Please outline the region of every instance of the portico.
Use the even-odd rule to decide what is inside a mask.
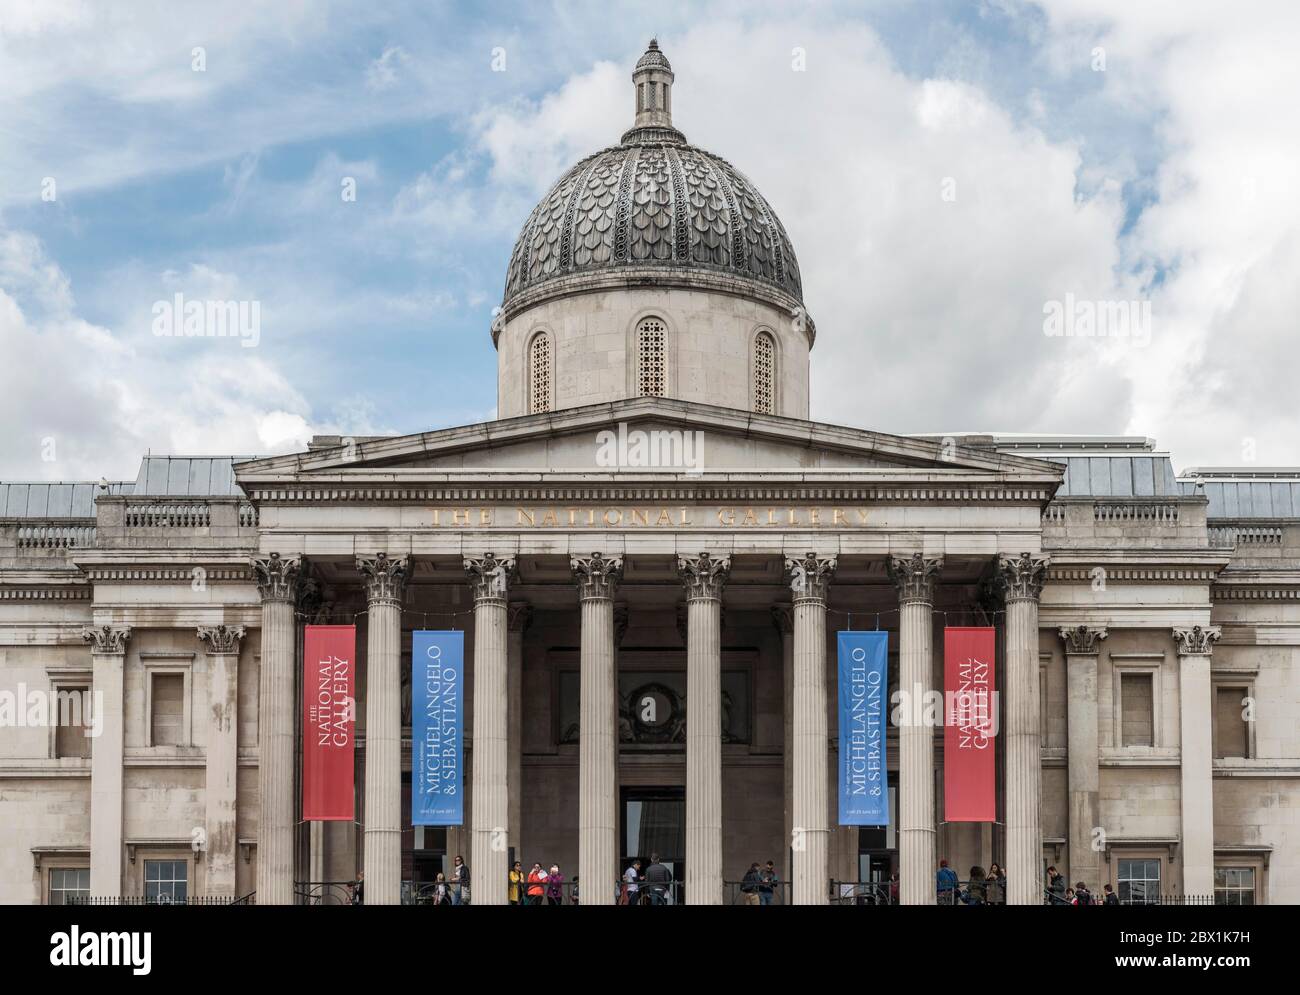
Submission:
[[[723,902],[724,881],[736,881],[750,860],[789,857],[794,901],[825,903],[831,878],[856,876],[857,853],[835,851],[834,631],[856,624],[893,632],[900,685],[918,697],[940,686],[934,631],[950,613],[996,623],[1006,643],[1008,694],[1028,735],[1038,728],[1036,695],[1010,698],[1017,681],[1037,683],[1036,623],[1008,629],[1003,613],[1035,602],[1036,588],[1018,578],[1037,569],[1041,585],[1040,511],[1056,486],[1057,468],[1038,461],[973,452],[941,453],[930,443],[800,423],[799,458],[806,470],[767,472],[763,458],[794,462],[789,420],[746,416],[743,433],[727,424],[738,412],[653,398],[498,422],[493,431],[510,439],[487,446],[461,429],[243,464],[239,479],[260,509],[262,560],[296,565],[333,603],[334,618],[356,616],[365,633],[360,735],[364,760],[366,901],[395,900],[401,860],[390,814],[410,750],[391,746],[411,629],[464,628],[471,660],[468,838],[478,903],[504,903],[508,851],[530,860],[566,860],[584,882],[583,904],[612,902],[628,844],[624,798],[639,786],[685,790],[681,825],[686,900],[694,905]],[[890,744],[891,784],[898,785],[897,831],[903,901],[932,903],[936,859],[936,746],[941,750],[942,729],[905,723]],[[597,433],[610,423],[713,428],[701,431],[709,468],[690,476],[659,469],[594,469]],[[1007,754],[1008,803],[1020,805],[1007,852],[1037,853],[1037,740]],[[512,664],[507,608],[524,612],[530,621]],[[792,645],[789,673],[772,614],[790,608]],[[1039,896],[1037,858],[1022,861],[1023,902]],[[508,692],[512,680],[520,683],[520,724],[509,722]],[[1005,606],[988,601],[989,590],[1012,591]]]

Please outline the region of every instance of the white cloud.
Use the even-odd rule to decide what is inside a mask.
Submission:
[[[367,69],[366,78],[367,85],[371,90],[380,91],[389,89],[397,83],[399,73],[410,63],[410,55],[400,46],[392,46],[385,49],[381,56],[372,62]]]
[[[1155,316],[1154,345],[1121,372],[1132,385],[1134,401],[1124,428],[1157,435],[1174,453],[1177,464],[1241,463],[1253,453],[1261,465],[1300,464],[1300,416],[1292,400],[1300,367],[1296,318],[1300,305],[1300,191],[1295,180],[1300,159],[1300,65],[1291,40],[1300,37],[1300,8],[1290,3],[1245,3],[1226,15],[1221,5],[1196,3],[1176,5],[1058,0],[1047,4],[1054,38],[1091,37],[1107,51],[1106,85],[1128,99],[1160,110],[1160,138],[1169,150],[1156,177],[1156,199],[1123,244],[1126,262],[1148,281],[1165,271],[1151,292]]]
[[[123,334],[80,318],[66,277],[30,235],[11,231],[0,233],[0,356],[0,422],[10,427],[0,438],[0,479],[116,479],[133,477],[143,453],[271,453],[301,450],[312,433],[383,432],[372,423],[371,412],[351,401],[341,406],[343,418],[320,418],[275,363],[258,349],[243,349],[235,339],[157,338],[147,334]],[[238,275],[197,265],[158,275],[157,286],[178,290],[192,299],[238,299],[247,294]],[[141,308],[140,324],[147,327],[147,308]]]

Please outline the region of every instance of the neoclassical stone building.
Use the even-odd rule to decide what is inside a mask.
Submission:
[[[312,884],[365,878],[367,903],[394,902],[465,854],[477,904],[504,902],[511,855],[581,876],[583,904],[609,904],[624,862],[657,850],[673,865],[688,903],[724,903],[751,861],[776,860],[794,903],[823,903],[840,892],[831,882],[884,881],[897,870],[904,903],[934,902],[934,867],[1004,864],[1012,903],[1039,903],[1047,864],[1135,901],[1152,894],[1210,895],[1229,903],[1300,902],[1300,471],[1184,470],[1144,438],[889,435],[809,421],[808,359],[815,340],[792,245],[770,204],[730,163],[691,144],[672,126],[673,71],[653,42],[634,70],[636,120],[618,144],[582,160],[560,178],[525,222],[509,264],[504,301],[492,334],[499,357],[499,421],[394,438],[316,438],[306,452],[273,458],[146,457],[134,482],[0,485],[0,704],[84,689],[103,696],[95,737],[8,714],[0,730],[0,902],[59,902],[74,896],[222,896],[285,904]],[[887,731],[890,827],[837,826],[835,632],[877,626],[890,634],[889,689],[913,694],[942,687],[944,625],[995,625],[999,704],[996,823],[945,820],[943,729],[902,720]],[[299,789],[302,626],[317,620],[358,625],[357,823],[303,823]],[[464,630],[467,654],[465,824],[445,829],[410,826],[412,632],[423,628]]]

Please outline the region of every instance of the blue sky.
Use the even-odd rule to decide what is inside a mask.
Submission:
[[[413,432],[493,417],[496,398],[495,355],[488,332],[517,228],[560,171],[580,155],[614,141],[631,119],[630,66],[654,33],[677,70],[676,120],[691,140],[729,158],[759,184],[793,236],[817,329],[813,417],[894,432],[977,430],[1129,433],[1156,436],[1178,464],[1300,462],[1291,396],[1297,257],[1296,112],[1281,95],[1295,92],[1296,15],[1286,4],[1244,4],[1227,24],[1214,4],[943,2],[853,4],[285,3],[274,7],[0,1],[0,312],[0,411],[11,430],[0,448],[0,478],[132,477],[142,452],[289,452],[314,432]],[[1156,317],[1149,346],[1044,338],[1042,304],[1068,293],[1090,300],[1151,299]],[[257,349],[228,340],[162,339],[151,333],[152,304],[175,295],[259,301],[262,327]],[[936,196],[946,177],[956,181],[956,204]],[[356,179],[356,202],[340,197],[344,178]]]

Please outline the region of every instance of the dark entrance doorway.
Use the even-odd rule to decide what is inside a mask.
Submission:
[[[665,896],[670,904],[680,904],[684,898],[683,887],[685,864],[685,789],[681,787],[624,787],[621,792],[621,842],[620,873],[624,873],[634,860],[641,860],[642,874],[649,867],[652,855],[658,854],[662,863],[671,869],[674,883]]]

